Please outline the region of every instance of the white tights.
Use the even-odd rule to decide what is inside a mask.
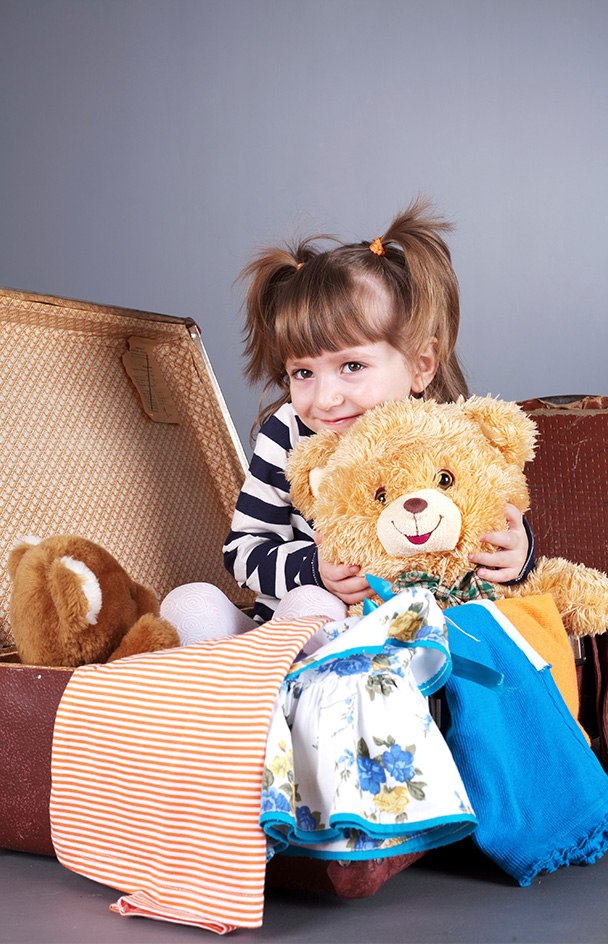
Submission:
[[[228,600],[221,590],[213,585],[205,583],[192,583],[175,588],[162,601],[160,610],[161,616],[169,621],[176,628],[182,646],[230,635],[240,634],[254,628],[259,624]],[[280,601],[275,613],[275,618],[289,619],[311,616],[325,616],[333,620],[343,619],[346,613],[346,606],[337,598],[324,589],[311,585],[294,588]]]

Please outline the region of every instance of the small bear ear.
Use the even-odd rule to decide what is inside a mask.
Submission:
[[[77,560],[69,556],[51,561],[47,574],[48,588],[59,619],[67,625],[72,625],[83,629],[96,624],[102,605],[102,593],[98,578],[83,561]]]
[[[319,487],[322,480],[325,476],[327,472],[327,467],[317,467],[310,469],[309,478],[310,489],[314,498],[317,498],[319,493]]]
[[[37,537],[28,535],[21,538],[18,541],[10,550],[7,563],[7,567],[11,580],[14,580],[17,569],[24,555],[35,546],[40,543],[42,539]]]
[[[340,440],[340,434],[332,432],[321,432],[307,438],[296,445],[289,455],[286,470],[286,476],[289,482],[291,502],[307,520],[313,519],[313,511],[320,481],[327,470],[327,465],[336,449]]]
[[[534,448],[536,440],[536,426],[527,414],[514,402],[501,400],[489,397],[472,397],[465,401],[460,397],[458,404],[466,415],[475,421],[488,441],[503,454],[507,462],[515,464],[521,468],[534,457]]]

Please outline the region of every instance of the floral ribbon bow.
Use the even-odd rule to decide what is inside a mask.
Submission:
[[[456,605],[482,598],[493,600],[497,599],[497,593],[493,584],[480,578],[474,569],[458,579],[449,587],[441,583],[439,577],[423,572],[415,571],[403,573],[392,583],[392,592],[397,593],[411,586],[420,586],[432,592],[438,602]]]

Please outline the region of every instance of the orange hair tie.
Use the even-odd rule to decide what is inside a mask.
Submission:
[[[384,256],[386,251],[384,246],[380,238],[376,237],[369,247],[372,252],[379,256]]]
[[[296,271],[299,271],[304,264],[304,262],[301,262],[296,265]]]

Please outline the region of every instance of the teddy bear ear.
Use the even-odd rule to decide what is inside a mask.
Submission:
[[[286,476],[290,484],[290,495],[292,503],[307,520],[312,518],[318,486],[326,470],[327,465],[336,449],[340,440],[340,434],[332,432],[321,432],[307,438],[296,445],[289,455],[286,470]]]
[[[10,550],[7,563],[8,572],[11,580],[14,580],[17,569],[22,559],[27,552],[40,543],[42,539],[34,536],[23,536]]]
[[[472,397],[466,401],[458,400],[464,414],[476,421],[485,437],[502,453],[507,461],[523,468],[524,464],[533,458],[536,438],[536,425],[515,402],[501,400],[489,397]]]
[[[95,625],[102,606],[102,593],[98,579],[86,564],[69,556],[65,556],[52,562],[48,572],[48,587],[59,618],[68,624],[84,628],[88,625]]]

